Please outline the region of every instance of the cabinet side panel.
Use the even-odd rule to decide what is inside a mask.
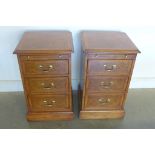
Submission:
[[[23,71],[22,70],[21,61],[22,61],[20,57],[21,56],[17,54],[18,61],[20,72],[21,77],[24,90],[24,94],[26,101],[28,109],[30,109],[30,105],[28,103],[28,92],[26,84],[27,84],[24,79]]]
[[[85,93],[86,85],[87,71],[87,55],[88,54],[84,53],[82,55],[83,60],[82,61],[82,71],[81,76],[82,74],[81,78],[81,82],[82,96],[82,104],[81,108],[83,109],[84,107],[85,101],[84,103],[85,99]]]
[[[68,64],[69,70],[69,93],[68,91],[69,95],[69,99],[70,111],[73,111],[73,105],[72,101],[73,103],[72,96],[72,90],[71,77],[71,54],[69,54],[69,66]]]
[[[122,106],[122,109],[124,109],[124,105],[128,94],[127,95],[128,92],[131,80],[134,67],[135,63],[135,59],[134,61],[133,59],[131,69],[130,68],[130,73],[128,79],[126,90],[125,92],[126,92]]]

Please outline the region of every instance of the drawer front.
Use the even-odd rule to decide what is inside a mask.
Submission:
[[[128,75],[130,72],[131,67],[132,63],[132,60],[88,60],[88,71],[87,69],[88,74],[93,75]]]
[[[35,112],[52,111],[67,111],[69,108],[69,103],[68,96],[64,95],[32,95],[29,99],[29,100],[31,111]]]
[[[52,54],[48,55],[28,55],[20,56],[20,59],[23,60],[46,60],[57,59],[61,59],[59,60],[64,59],[69,59],[70,57],[70,55],[68,54]]]
[[[21,60],[23,72],[24,74],[35,75],[35,74],[38,75],[58,75],[62,74],[60,75],[68,74],[68,60],[52,60],[48,61],[24,61],[22,62]]]
[[[87,91],[90,92],[104,92],[107,91],[105,92],[109,91],[107,92],[114,91],[125,91],[127,84],[128,78],[126,77],[109,77],[98,76],[94,77],[88,77],[87,80],[87,85],[86,83]]]
[[[86,95],[85,100],[85,105],[84,109],[89,110],[106,110],[121,109],[124,97],[124,94],[88,94],[90,95]]]
[[[28,88],[28,92],[33,93],[67,93],[68,91],[68,78],[66,77],[58,77],[56,78],[26,78],[25,80],[27,84]]]

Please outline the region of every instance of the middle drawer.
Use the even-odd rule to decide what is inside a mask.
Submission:
[[[105,92],[120,91],[125,91],[126,87],[127,87],[127,83],[128,79],[127,77],[117,77],[107,76],[109,77],[101,76],[89,76],[91,77],[87,77],[86,84],[86,89],[88,93],[91,92],[103,92],[107,91]]]
[[[68,81],[68,77],[54,77],[50,78],[26,78],[25,80],[28,91],[28,92],[33,93],[61,93],[66,94],[64,93],[68,92],[68,86],[69,88]]]

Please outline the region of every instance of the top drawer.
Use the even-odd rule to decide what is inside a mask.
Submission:
[[[48,60],[46,61],[21,61],[22,69],[22,70],[25,75],[65,75],[69,73],[69,69],[68,62],[69,64],[68,60]]]
[[[88,60],[88,69],[87,71],[89,75],[128,75],[130,72],[132,64],[132,60]]]

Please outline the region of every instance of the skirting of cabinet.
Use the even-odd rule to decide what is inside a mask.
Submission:
[[[51,112],[47,113],[28,113],[27,116],[27,120],[30,121],[45,121],[60,120],[72,120],[74,116],[73,112]]]
[[[112,119],[119,118],[123,118],[125,114],[125,111],[123,110],[113,110],[115,111],[109,110],[110,111],[105,110],[107,111],[80,111],[80,119]]]

